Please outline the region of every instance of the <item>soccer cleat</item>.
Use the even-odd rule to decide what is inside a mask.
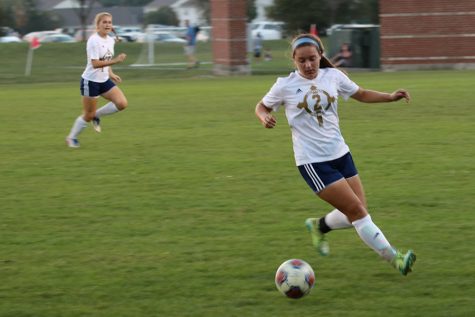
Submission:
[[[100,119],[98,117],[94,117],[92,121],[92,125],[94,129],[97,133],[100,133],[101,132]]]
[[[317,250],[320,254],[320,255],[325,256],[329,255],[330,251],[329,244],[325,237],[325,236],[318,228],[318,219],[316,218],[310,218],[306,219],[305,224],[307,228],[311,235],[313,245],[314,245]]]
[[[74,148],[79,148],[80,146],[79,141],[77,139],[67,138],[66,137],[66,142],[69,147]]]
[[[401,274],[405,276],[406,275],[410,272],[412,271],[412,267],[414,264],[416,260],[416,256],[412,250],[408,250],[405,255],[399,251],[397,251],[396,255],[392,261],[391,262],[391,263],[395,268],[399,270]]]

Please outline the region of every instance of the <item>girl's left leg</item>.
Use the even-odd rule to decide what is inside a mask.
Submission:
[[[329,255],[330,249],[329,244],[325,236],[325,234],[333,230],[352,228],[353,226],[351,222],[346,215],[337,209],[333,209],[333,210],[320,218],[308,218],[306,221],[306,225],[312,236],[313,242],[320,254],[324,256]],[[346,179],[351,188],[356,195],[366,208],[367,207],[365,194],[362,183],[358,175]]]
[[[106,104],[97,110],[93,119],[93,127],[97,132],[101,132],[100,119],[103,115],[104,116],[110,115],[123,110],[127,107],[128,103],[126,97],[118,86],[115,86],[101,96],[110,101]]]
[[[329,203],[347,216],[356,230],[361,239],[371,248],[375,251],[383,258],[389,262],[404,275],[411,271],[412,266],[417,258],[411,249],[405,254],[403,254],[390,245],[383,233],[373,221],[368,213],[365,205],[356,194],[347,179],[343,179],[330,185],[320,192],[319,197]]]
[[[353,225],[361,239],[369,246],[384,258],[389,261],[395,256],[395,250],[391,246],[380,229],[372,222],[371,218],[366,209],[365,205],[355,193],[346,179],[341,179],[327,187],[318,194],[320,198],[324,200],[346,215]]]
[[[323,234],[335,229],[342,229],[351,228],[352,224],[349,220],[346,215],[337,209],[334,209],[319,220],[320,228]],[[362,183],[358,174],[354,176],[346,179],[346,181],[358,198],[363,204],[366,209],[367,205],[365,194]]]
[[[76,148],[80,146],[78,140],[78,136],[87,125],[87,123],[91,121],[94,116],[96,109],[97,102],[97,98],[93,97],[84,96],[82,97],[83,109],[83,114],[78,117],[77,118],[74,123],[69,134],[66,139],[67,144],[69,147]]]

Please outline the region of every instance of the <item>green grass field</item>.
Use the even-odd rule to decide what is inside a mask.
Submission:
[[[0,45],[0,84],[58,82],[78,81],[86,63],[85,51],[86,43],[45,43],[33,53],[33,60],[30,77],[24,77],[28,52],[28,43],[12,43]],[[131,65],[147,63],[148,44],[134,43],[118,43],[115,47],[115,53],[127,53],[126,61],[113,67],[115,71],[128,80],[138,79],[142,80],[159,78],[164,79],[184,79],[195,76],[211,76],[212,51],[210,43],[201,43],[197,44],[197,56],[202,63],[200,69],[186,70],[186,58],[183,52],[183,47],[179,44],[155,44],[154,51],[154,60],[156,67],[131,67]],[[265,47],[270,49],[274,59],[269,62],[253,63],[252,68],[253,74],[273,74],[287,72],[292,69],[292,65],[289,61],[288,43],[284,40],[277,41],[267,41]],[[249,57],[252,62],[252,57],[250,53]]]
[[[360,86],[387,91],[402,87],[411,91],[412,103],[362,104],[340,101],[341,125],[365,184],[371,216],[395,246],[414,249],[418,256],[414,273],[404,278],[361,242],[353,230],[330,232],[332,255],[322,259],[313,249],[303,223],[307,217],[324,215],[331,208],[313,195],[294,166],[289,129],[282,112],[278,112],[278,128],[269,131],[261,127],[254,115],[254,106],[274,82],[277,74],[242,77],[214,78],[205,67],[195,71],[131,70],[125,66],[115,71],[125,79],[121,87],[130,101],[127,111],[103,119],[103,134],[97,134],[89,127],[81,136],[81,149],[67,149],[63,140],[81,109],[78,85],[83,56],[76,51],[61,51],[56,70],[43,53],[50,48],[45,45],[34,53],[45,67],[34,69],[31,78],[22,77],[23,62],[10,57],[23,47],[0,46],[0,317],[128,316],[383,316],[475,316],[475,255],[473,251],[474,229],[475,115],[471,97],[475,80],[474,71],[441,71],[349,74]],[[285,299],[274,287],[274,272],[288,258],[302,258],[312,265],[317,275],[316,286],[309,296],[300,300]],[[287,69],[285,58],[276,58],[276,70]],[[264,74],[271,66],[253,65]],[[75,56],[68,62],[78,68],[66,68],[68,55]],[[138,47],[130,47],[129,55],[138,54]]]

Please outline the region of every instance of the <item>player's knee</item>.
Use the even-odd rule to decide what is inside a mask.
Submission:
[[[83,116],[84,121],[89,122],[94,118],[95,114],[94,112],[86,112]]]
[[[118,108],[119,111],[121,111],[127,108],[128,104],[128,103],[127,99],[123,98],[125,99],[122,99],[115,103],[117,108]]]
[[[359,202],[351,205],[346,208],[346,212],[345,213],[351,222],[364,217],[369,214],[366,208],[363,203]]]

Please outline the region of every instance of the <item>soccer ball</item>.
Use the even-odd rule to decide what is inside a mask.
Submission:
[[[275,277],[275,283],[277,288],[281,293],[290,298],[297,299],[309,294],[315,283],[315,275],[311,266],[305,261],[298,259],[290,259],[281,264],[277,270]]]

